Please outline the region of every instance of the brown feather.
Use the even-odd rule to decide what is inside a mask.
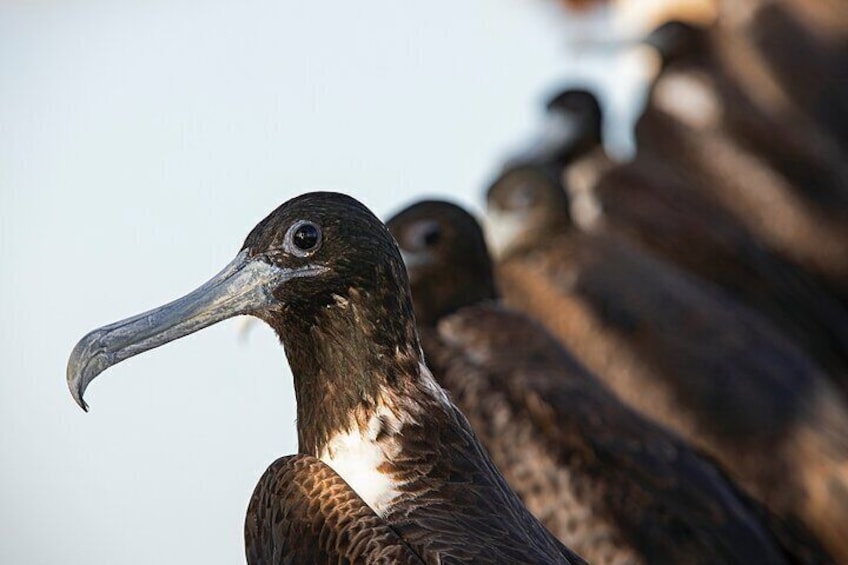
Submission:
[[[278,459],[265,472],[256,487],[249,505],[245,525],[245,542],[248,563],[252,565],[272,565],[310,563],[317,565],[351,563],[375,564],[379,563],[420,564],[424,563],[415,550],[402,540],[332,469],[316,458],[306,455],[295,455]]]

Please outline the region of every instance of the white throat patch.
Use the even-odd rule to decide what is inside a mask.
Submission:
[[[398,431],[402,425],[390,410],[383,408],[379,408],[369,421],[365,430],[359,430],[358,425],[352,424],[350,432],[342,432],[331,438],[326,447],[319,455],[319,459],[328,465],[351,486],[356,493],[380,516],[384,516],[399,493],[399,484],[389,475],[378,470],[382,464],[393,459],[401,451],[398,442],[389,438],[378,441],[377,437],[386,426]]]
[[[502,212],[489,209],[483,217],[483,229],[488,247],[493,258],[496,259],[502,258],[508,251],[519,239],[524,227],[524,223],[517,213]]]

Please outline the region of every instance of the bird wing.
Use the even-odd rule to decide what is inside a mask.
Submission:
[[[385,519],[408,543],[421,548],[425,560],[454,564],[467,563],[516,564],[553,563],[578,565],[586,562],[558,541],[532,516],[492,462],[463,414],[452,403],[441,416],[430,420],[425,426],[412,421],[403,428],[404,441],[410,448],[394,459],[389,469],[398,476],[420,477],[404,486],[404,491],[386,514]],[[424,408],[434,412],[446,409],[432,404]],[[420,478],[422,470],[427,478]]]
[[[602,487],[594,511],[606,514],[649,562],[673,561],[686,562],[780,562],[774,541],[760,525],[754,512],[740,499],[731,483],[710,463],[670,433],[629,410],[587,372],[537,324],[521,314],[493,306],[465,308],[439,327],[444,341],[454,350],[451,362],[445,363],[445,353],[437,354],[443,367],[466,374],[464,378],[486,381],[487,394],[503,394],[514,418],[528,419],[547,449],[560,463]]]
[[[640,152],[639,159],[608,171],[594,189],[605,215],[606,226],[628,238],[636,241],[688,271],[717,283],[734,295],[757,308],[819,358],[836,367],[844,366],[848,353],[848,313],[834,297],[798,267],[763,247],[739,221],[697,190],[689,190],[702,179],[694,178],[689,169],[670,165],[664,153],[647,149]],[[658,129],[670,129],[658,119],[651,119]],[[656,112],[644,118],[658,118]]]
[[[752,440],[766,446],[796,419],[809,418],[814,389],[823,377],[807,357],[761,317],[710,285],[688,275],[617,238],[598,234],[555,241],[502,270],[501,286],[508,301],[530,312],[567,342],[572,338],[564,334],[576,330],[559,328],[564,303],[578,303],[592,313],[602,336],[626,349],[619,354],[632,356],[640,372],[638,377],[661,389],[674,401],[674,414],[668,406],[642,406],[654,398],[642,390],[618,390],[618,394],[663,422],[675,422],[677,412],[692,418],[698,435],[710,441],[734,442],[745,437],[746,446],[733,446],[743,451]],[[527,270],[550,291],[545,304],[536,303],[517,275],[528,280]],[[587,363],[602,374],[604,361],[593,360]],[[583,358],[583,350],[574,349]]]
[[[424,564],[418,554],[363,501],[338,474],[317,458],[301,454],[279,458],[267,469],[256,486],[248,508],[245,526],[246,555],[249,565],[374,563]]]

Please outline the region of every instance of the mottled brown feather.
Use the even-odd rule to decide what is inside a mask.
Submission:
[[[247,560],[250,565],[315,564],[336,564],[351,563],[374,564],[424,564],[415,550],[403,541],[332,469],[316,458],[306,455],[295,455],[278,459],[265,472],[256,487],[250,502],[245,523],[245,539]]]
[[[401,483],[399,498],[385,516],[386,522],[413,546],[421,548],[423,557],[429,562],[437,558],[444,563],[583,563],[582,559],[558,542],[527,510],[486,453],[465,417],[453,406],[431,403],[421,407],[429,416],[426,426],[414,423],[405,426],[403,432],[404,451],[381,469]]]
[[[425,349],[440,381],[450,390],[509,481],[539,518],[564,542],[594,563],[717,563],[783,562],[776,544],[722,474],[679,439],[626,408],[555,342],[542,327],[520,314],[491,305],[465,308],[441,321],[436,332],[423,332]]]

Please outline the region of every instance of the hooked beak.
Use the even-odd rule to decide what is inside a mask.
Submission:
[[[283,269],[255,257],[248,258],[248,250],[244,249],[220,272],[207,282],[189,294],[163,306],[94,330],[81,339],[74,348],[69,359],[66,377],[72,396],[80,407],[87,411],[83,396],[90,382],[109,367],[138,354],[160,346],[237,315],[252,314],[272,306],[278,302],[273,295],[273,290],[287,280],[317,274],[327,268],[318,266],[308,266],[297,269]]]

